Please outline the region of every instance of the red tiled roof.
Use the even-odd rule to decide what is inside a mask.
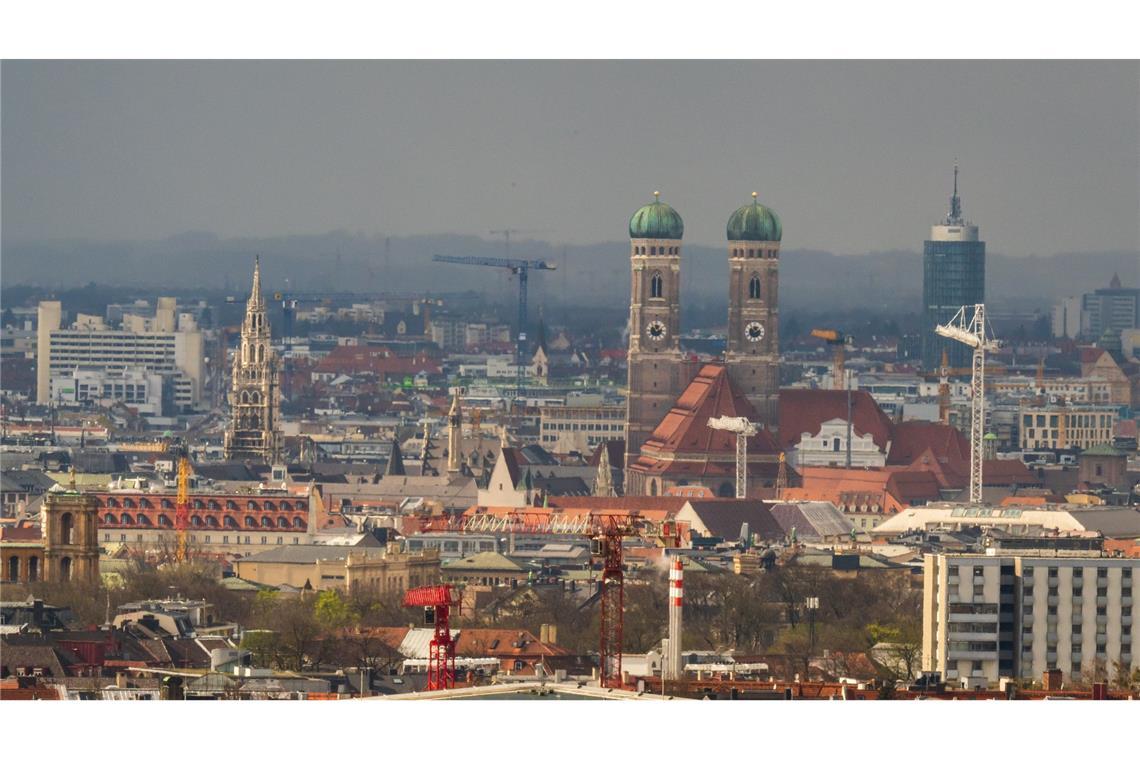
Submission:
[[[953,426],[924,421],[906,421],[893,426],[890,450],[886,461],[886,465],[909,465],[924,456],[933,456],[941,460],[969,463],[969,443],[965,436]]]
[[[434,375],[440,371],[439,362],[422,354],[409,357],[395,355],[390,349],[376,346],[338,346],[318,362],[313,371],[319,373],[359,374],[368,372],[380,375],[396,374],[401,375],[413,375],[424,370]]]
[[[736,435],[728,431],[708,428],[708,419],[724,416],[757,419],[758,415],[746,396],[731,383],[727,370],[723,365],[708,364],[704,366],[686,388],[642,448],[649,454],[659,453],[688,454],[735,453]],[[768,431],[762,429],[748,441],[749,453],[773,453],[777,451],[775,441]]]
[[[799,443],[804,432],[813,437],[819,433],[823,423],[833,419],[847,419],[847,392],[839,390],[785,389],[779,392],[779,444],[784,449],[790,449]],[[893,427],[890,419],[882,411],[869,393],[865,391],[853,391],[851,395],[853,429],[858,434],[871,434],[875,444],[881,450],[885,450],[892,435]]]

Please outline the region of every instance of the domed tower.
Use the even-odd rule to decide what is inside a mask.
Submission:
[[[631,301],[629,326],[627,427],[626,432],[626,465],[636,459],[642,445],[671,407],[688,378],[684,376],[679,340],[680,322],[680,255],[684,224],[680,216],[671,206],[661,202],[657,192],[653,202],[637,210],[629,221],[631,273]]]
[[[777,426],[777,403],[779,383],[778,310],[778,268],[782,227],[777,213],[758,203],[757,194],[753,193],[753,202],[738,209],[730,216],[726,228],[729,262],[729,312],[725,363],[733,384],[745,394],[758,413],[760,421],[772,430]]]

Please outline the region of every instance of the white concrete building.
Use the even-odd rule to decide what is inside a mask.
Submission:
[[[626,427],[626,413],[624,405],[604,406],[549,406],[541,408],[539,442],[544,448],[553,453],[560,454],[576,451],[586,454],[594,450],[600,443],[611,440],[624,440]]]
[[[946,681],[979,676],[994,684],[1002,677],[1042,680],[1045,670],[1060,669],[1067,680],[1109,680],[1119,667],[1134,668],[1132,645],[1140,627],[1133,612],[1133,577],[1140,574],[1140,560],[1103,558],[1099,556],[1045,557],[958,555],[929,555],[924,559],[923,669],[940,672]]]
[[[182,376],[187,382],[192,406],[200,405],[205,370],[203,337],[193,320],[177,320],[177,327],[188,329],[175,330],[174,299],[161,298],[153,320],[128,314],[124,329],[108,329],[102,319],[80,316],[70,328],[62,328],[62,309],[59,301],[46,301],[39,304],[37,334],[37,403],[44,404],[60,401],[56,394],[60,389],[59,380],[72,377],[77,370],[118,373],[134,370],[169,376]]]

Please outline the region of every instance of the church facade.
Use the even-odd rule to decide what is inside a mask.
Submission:
[[[669,415],[693,415],[693,410],[676,407],[682,396],[703,373],[704,367],[681,349],[681,262],[684,225],[680,215],[656,194],[653,202],[637,210],[630,219],[631,304],[629,325],[626,460],[628,495],[648,495],[670,481],[649,476],[651,471],[665,467],[665,460],[676,455],[661,444],[658,428]],[[777,424],[779,380],[778,313],[779,258],[782,226],[775,212],[759,203],[754,192],[752,202],[734,211],[726,225],[728,264],[728,330],[725,353],[714,365],[724,370],[716,375],[726,397],[739,399],[739,413],[773,432]],[[698,460],[723,458],[723,451],[700,452],[685,442],[685,459],[690,462],[691,472],[712,470],[694,466]],[[699,477],[682,485],[707,485]],[[776,452],[768,449],[762,453],[774,459]],[[701,435],[701,440],[711,443],[712,438]],[[715,491],[724,484],[709,484]]]

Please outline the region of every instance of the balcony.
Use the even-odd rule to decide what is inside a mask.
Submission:
[[[1022,624],[1027,628],[1032,628],[1034,621],[1034,616],[1031,614],[1025,614],[1022,618]]]
[[[1098,649],[1102,649],[1106,644],[1107,640],[1107,636],[1104,634],[1096,634],[1096,642]]]
[[[1083,634],[1072,634],[1071,638],[1072,644],[1079,644],[1083,643]]]
[[[1099,589],[1104,589],[1108,587],[1108,578],[1102,577],[1098,577],[1096,581],[1096,587]]]
[[[1058,634],[1054,633],[1048,633],[1046,639],[1048,644],[1056,644],[1058,641]]]
[[[1124,627],[1131,627],[1133,619],[1131,615],[1121,616],[1121,625]]]
[[[1055,594],[1049,594],[1046,600],[1047,605],[1051,606],[1055,606],[1058,604],[1059,600],[1058,596]]]
[[[947,657],[959,660],[986,661],[996,661],[999,654],[995,651],[976,651],[953,649],[947,649]]]
[[[1059,583],[1059,579],[1055,577],[1049,577],[1047,583],[1048,587],[1051,589],[1056,589]]]

